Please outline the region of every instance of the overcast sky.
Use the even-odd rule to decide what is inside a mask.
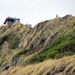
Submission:
[[[34,26],[35,25],[39,22],[45,20],[54,18],[56,15],[57,13],[59,16],[63,16],[67,14],[73,14],[71,15],[75,16],[75,0],[0,0],[0,23],[1,25],[7,16],[13,17],[20,18],[22,23],[27,24],[25,23],[32,24]]]

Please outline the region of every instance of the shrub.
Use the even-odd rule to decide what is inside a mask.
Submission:
[[[18,39],[17,35],[12,32],[4,36],[0,37],[0,45],[2,45],[4,41],[8,41],[9,45],[9,48],[13,48],[13,49],[18,47],[19,41],[19,37]]]
[[[13,49],[17,48],[19,43],[19,39],[16,34],[14,34],[13,32],[7,35],[7,40],[9,43],[9,48],[13,48]]]
[[[3,62],[3,58],[1,56],[0,59],[0,72],[2,68],[2,66],[1,66]]]
[[[0,67],[1,65],[3,61],[3,60],[0,56]]]
[[[29,51],[28,49],[23,49],[23,50],[16,54],[15,57],[19,57],[19,56],[27,54]]]
[[[3,43],[3,37],[0,37],[0,45],[4,44]]]

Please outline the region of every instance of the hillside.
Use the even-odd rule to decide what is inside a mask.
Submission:
[[[25,67],[24,66],[20,66],[12,67],[8,70],[2,73],[1,75],[75,75],[75,56],[66,56],[68,57],[64,57],[60,59],[56,60],[57,59],[53,60],[47,60],[41,63],[32,65],[29,65]]]
[[[75,17],[71,15],[67,15],[63,17],[58,17],[53,19],[44,21],[39,23],[34,27],[33,28],[27,25],[24,25],[19,23],[15,23],[10,27],[2,25],[0,28],[0,72],[1,72],[5,73],[7,71],[8,73],[11,69],[11,67],[15,66],[17,69],[17,65],[19,68],[23,66],[23,69],[27,69],[26,68],[25,66],[30,65],[33,67],[36,63],[36,67],[39,63],[39,65],[42,64],[46,63],[46,64],[50,62],[56,63],[59,65],[63,59],[65,61],[66,58],[67,61],[65,62],[70,62],[68,61],[68,57],[65,57],[66,56],[70,56],[69,59],[74,57],[75,51],[75,34],[74,36],[75,32]],[[57,63],[58,60],[60,62],[58,63]],[[36,74],[39,75],[43,75],[41,74]],[[18,70],[17,73],[18,75]],[[5,72],[3,72],[4,70]],[[33,71],[32,74],[33,75]],[[45,73],[44,75],[46,75]],[[49,73],[48,75],[50,75]],[[66,75],[68,75],[67,73]],[[72,55],[74,56],[71,56]],[[63,57],[64,55],[64,58]]]

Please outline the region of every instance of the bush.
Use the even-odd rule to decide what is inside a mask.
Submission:
[[[4,41],[8,41],[9,45],[9,48],[13,48],[13,49],[17,48],[19,43],[19,39],[16,34],[15,34],[12,32],[2,37],[0,37],[0,45],[2,45]]]
[[[3,61],[3,60],[0,56],[0,67],[1,65]]]
[[[4,44],[3,43],[3,37],[0,37],[0,45]]]
[[[39,54],[41,55],[36,55],[30,59],[26,61],[26,64],[31,64],[44,61],[44,57],[45,58],[47,57],[43,54]]]
[[[0,59],[0,72],[2,68],[1,66],[3,62],[3,58],[1,56]]]
[[[13,32],[7,35],[7,40],[9,43],[9,48],[13,48],[13,49],[17,48],[19,43],[19,39],[16,34],[14,34]]]
[[[23,50],[16,54],[15,57],[19,57],[19,56],[27,54],[29,51],[28,49],[23,49]]]

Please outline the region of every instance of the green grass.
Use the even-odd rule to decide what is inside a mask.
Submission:
[[[2,57],[0,57],[0,67],[3,61]]]
[[[19,37],[18,39],[17,35],[12,32],[13,33],[11,33],[7,35],[7,39],[9,43],[9,48],[13,48],[13,49],[18,47],[19,41]]]
[[[22,56],[24,55],[25,57],[26,55],[29,51],[28,49],[24,49],[22,50],[15,55],[14,56],[12,60],[12,63],[13,65],[16,65],[18,61],[19,60],[15,60],[18,59]],[[16,63],[14,64],[14,61],[16,61]]]
[[[2,68],[1,66],[3,62],[3,58],[1,57],[0,57],[0,71]]]
[[[9,44],[9,48],[13,49],[17,48],[19,43],[19,39],[17,35],[12,32],[4,36],[0,37],[0,45],[1,45],[5,42],[3,41],[7,41]]]
[[[28,49],[24,49],[22,50],[13,57],[20,57],[21,55],[25,55],[30,51]]]
[[[70,53],[70,55],[75,53],[75,36],[73,35],[66,35],[64,36],[60,36],[58,37],[54,40],[44,49],[39,53],[35,55],[30,59],[25,62],[28,64],[34,63],[41,62],[50,58],[59,58],[63,56],[64,55],[69,55]],[[62,54],[63,54],[63,55],[62,56]]]
[[[3,43],[3,37],[0,37],[0,45],[4,44]]]

